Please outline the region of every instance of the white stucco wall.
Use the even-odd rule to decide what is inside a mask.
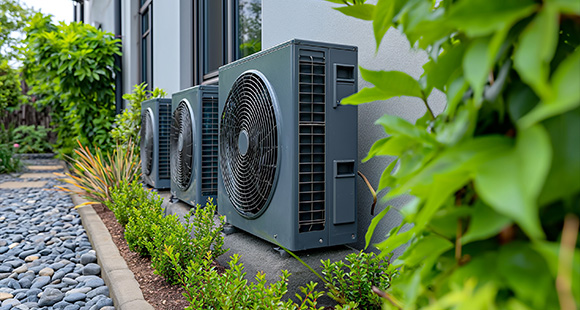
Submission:
[[[361,67],[377,70],[400,70],[418,79],[423,72],[422,65],[428,60],[427,53],[411,49],[407,40],[396,30],[390,28],[377,53],[371,23],[346,16],[332,8],[335,4],[319,0],[263,0],[262,47],[266,49],[285,41],[295,38],[359,46],[358,62]],[[374,142],[386,136],[381,126],[372,125],[383,114],[397,115],[410,121],[414,121],[425,113],[426,109],[419,99],[404,97],[359,106],[359,122],[358,133],[359,161],[363,159]],[[358,229],[359,242],[355,245],[361,249],[364,245],[364,236],[372,218],[370,211],[372,197],[363,181],[358,179]],[[382,172],[392,159],[384,158],[374,158],[367,162],[359,164],[359,169],[376,189]],[[396,211],[391,210],[376,229],[372,243],[382,241],[389,230],[400,223],[401,217]],[[430,105],[434,112],[439,113],[444,109],[445,97],[440,93],[433,93],[429,99]],[[386,204],[379,201],[375,213],[381,212],[389,203],[397,208],[403,207],[406,199],[397,199]],[[370,85],[359,77],[359,89]]]
[[[104,31],[114,33],[114,0],[101,0],[97,1],[85,1],[85,22],[95,27],[100,27]]]
[[[153,60],[153,86],[164,89],[169,95],[180,90],[179,75],[179,63],[180,59],[179,50],[179,0],[164,0],[162,1],[153,1]]]

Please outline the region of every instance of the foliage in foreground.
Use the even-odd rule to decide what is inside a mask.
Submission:
[[[427,51],[429,59],[419,80],[399,71],[374,71],[361,68],[362,78],[375,85],[344,99],[342,104],[356,104],[400,96],[415,97],[424,103],[427,111],[415,124],[391,115],[383,115],[377,122],[389,136],[375,142],[365,161],[377,156],[398,156],[397,160],[386,168],[380,180],[379,190],[389,189],[386,199],[408,194],[415,196],[402,210],[404,222],[390,232],[386,240],[376,245],[385,255],[410,241],[410,246],[389,268],[401,270],[383,297],[388,299],[387,308],[422,309],[466,308],[471,309],[575,309],[580,303],[580,247],[577,239],[580,210],[580,141],[577,136],[580,131],[580,48],[580,2],[573,0],[520,1],[480,0],[447,1],[413,0],[379,0],[375,5],[357,1],[330,0],[344,5],[336,8],[347,15],[371,21],[378,48],[389,27],[395,26],[414,46]],[[428,98],[434,88],[447,95],[447,107],[436,117],[430,109]],[[386,209],[373,222],[369,231],[370,236]],[[414,225],[407,231],[400,230],[407,222]]]
[[[159,98],[167,96],[167,94],[163,89],[156,88],[152,91],[147,90],[147,84],[143,83],[135,85],[132,93],[123,95],[123,99],[128,100],[130,104],[129,108],[124,109],[122,113],[115,116],[115,120],[110,134],[115,142],[125,147],[127,146],[128,141],[134,141],[135,152],[138,153],[139,149],[139,141],[140,137],[139,133],[141,128],[141,103],[146,100],[155,98]]]
[[[89,203],[104,203],[111,200],[110,192],[115,186],[119,186],[123,182],[132,182],[139,179],[141,175],[140,161],[137,156],[133,155],[132,147],[127,151],[118,147],[112,150],[112,154],[108,152],[105,155],[100,148],[96,148],[94,154],[87,146],[83,146],[81,142],[77,140],[79,147],[74,150],[76,156],[68,158],[70,169],[66,182],[75,186],[79,190],[77,191],[68,188],[58,187],[62,190],[75,193],[89,200]]]
[[[124,235],[130,250],[144,256],[150,256],[151,254],[147,245],[152,243],[156,232],[161,231],[166,234],[171,233],[164,230],[164,212],[162,206],[163,200],[158,194],[152,193],[141,187],[139,190],[141,194],[132,194],[139,197],[147,196],[150,198],[142,202],[141,205],[133,207],[120,205],[113,208],[113,210],[119,210],[124,213],[130,214],[128,221],[125,227],[125,233]],[[122,210],[127,207],[132,209]],[[116,218],[120,221],[119,217]]]
[[[39,125],[38,126],[32,125],[22,125],[14,128],[14,141],[20,145],[18,149],[18,153],[43,153],[52,151],[49,141],[49,134],[50,130],[43,126]]]
[[[62,154],[70,155],[76,146],[74,141],[79,140],[84,145],[98,145],[103,149],[108,150],[114,147],[109,136],[109,131],[115,116],[115,88],[114,77],[116,69],[114,65],[114,55],[120,55],[119,42],[112,34],[101,31],[88,24],[76,23],[53,25],[49,17],[38,14],[34,16],[26,30],[27,34],[24,67],[25,78],[31,89],[29,93],[38,97],[37,105],[41,107],[50,106],[52,119],[55,125],[58,138],[55,149]]]

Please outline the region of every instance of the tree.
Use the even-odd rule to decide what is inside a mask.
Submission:
[[[20,52],[19,48],[22,48],[22,42],[23,30],[34,14],[34,11],[21,4],[19,0],[2,0],[0,3],[0,58],[12,60],[12,59],[19,58]]]

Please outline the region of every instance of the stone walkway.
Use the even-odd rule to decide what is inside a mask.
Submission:
[[[0,175],[0,310],[55,309],[78,310],[114,310],[113,301],[109,296],[109,290],[101,277],[101,268],[97,263],[97,258],[81,222],[79,215],[73,208],[73,203],[67,194],[54,190],[54,186],[60,183],[53,172],[63,173],[63,168],[60,162],[55,160],[24,160],[28,168],[20,175]]]

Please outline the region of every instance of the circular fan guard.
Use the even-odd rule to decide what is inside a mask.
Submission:
[[[142,116],[141,131],[141,141],[140,150],[142,166],[142,171],[144,175],[150,175],[152,170],[153,157],[154,145],[154,122],[152,110],[149,107]]]
[[[171,177],[181,190],[186,190],[190,185],[192,179],[194,159],[194,119],[189,104],[186,100],[182,100],[176,109],[173,114],[170,135],[170,157]]]
[[[276,115],[276,107],[268,81],[259,73],[252,70],[239,76],[232,86],[225,104],[220,125],[220,160],[221,174],[226,192],[235,209],[243,216],[249,218],[256,218],[264,212],[273,192],[277,176],[277,169],[279,157],[278,144],[278,131]]]

